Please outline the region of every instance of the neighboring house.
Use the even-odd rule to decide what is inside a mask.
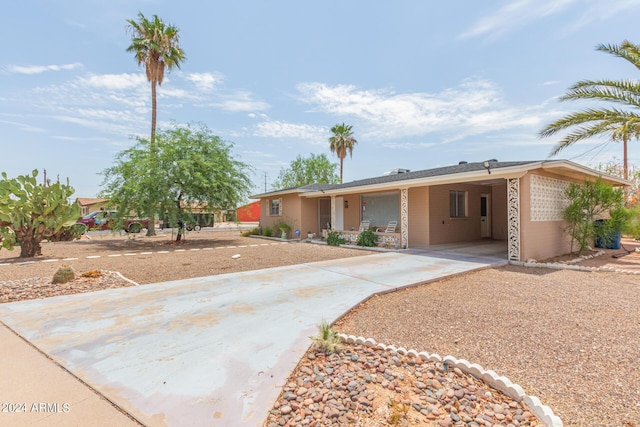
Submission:
[[[256,201],[246,205],[238,207],[235,211],[236,215],[236,219],[241,222],[258,222],[260,218],[260,201]]]
[[[570,240],[564,231],[563,211],[567,204],[565,190],[570,183],[596,179],[601,175],[604,182],[617,186],[626,186],[628,182],[566,160],[501,162],[492,161],[473,163],[461,162],[457,165],[412,172],[400,169],[386,175],[340,184],[314,184],[255,195],[251,197],[260,200],[262,226],[268,228],[282,221],[304,232],[320,233],[323,229],[342,230],[356,234],[361,222],[368,221],[372,227],[384,228],[389,221],[398,221],[396,245],[402,248],[417,248],[449,243],[471,242],[486,239],[506,241],[509,260],[543,259],[567,253],[570,249]]]
[[[97,198],[77,198],[75,203],[79,205],[81,209],[81,215],[84,216],[92,212],[98,211],[102,208],[105,208],[108,203],[109,199]]]

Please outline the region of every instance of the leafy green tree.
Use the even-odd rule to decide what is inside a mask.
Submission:
[[[126,51],[134,53],[138,65],[144,65],[147,78],[151,85],[152,105],[151,132],[149,149],[151,154],[150,174],[154,175],[159,171],[155,162],[155,144],[157,112],[157,86],[162,84],[166,67],[170,71],[175,67],[180,69],[180,63],[186,59],[186,55],[179,45],[179,31],[176,26],[167,24],[155,15],[149,20],[140,12],[138,16],[138,21],[128,20],[128,28],[132,37],[132,41]],[[155,217],[154,204],[154,194],[148,194],[147,198],[150,223],[152,224]],[[155,228],[151,225],[146,233],[150,236],[155,235]]]
[[[194,126],[175,126],[171,129],[159,131],[156,138],[157,158],[152,161],[149,148],[150,140],[139,138],[137,144],[130,148],[117,154],[115,164],[103,171],[104,179],[102,185],[101,197],[109,198],[111,204],[117,208],[119,216],[126,216],[134,212],[141,216],[148,212],[144,197],[149,191],[149,187],[155,187],[157,196],[154,202],[154,208],[167,215],[170,222],[182,224],[190,219],[194,208],[203,208],[207,212],[212,213],[214,209],[234,209],[244,201],[250,192],[251,184],[248,174],[250,167],[234,158],[231,151],[234,144],[222,140],[203,125]],[[153,163],[163,172],[151,180],[148,171]],[[179,226],[178,241],[183,233]]]
[[[333,134],[329,139],[330,147],[331,152],[336,154],[340,161],[340,183],[343,183],[343,161],[348,152],[351,158],[354,147],[357,142],[356,138],[353,136],[352,125],[347,125],[343,123],[341,124],[337,124],[330,129]]]
[[[562,138],[552,150],[550,155],[555,155],[565,148],[581,140],[600,135],[607,135],[614,141],[621,141],[623,145],[623,162],[624,178],[628,180],[627,153],[627,144],[630,139],[640,137],[640,82],[633,80],[584,80],[578,82],[570,88],[568,92],[560,98],[561,101],[574,100],[587,100],[604,101],[624,108],[607,107],[591,108],[570,114],[546,126],[540,133],[540,137],[549,137],[561,131],[569,129],[574,129]],[[621,45],[599,45],[596,49],[624,59],[640,71],[640,46],[624,40]]]
[[[80,216],[80,207],[76,204],[69,204],[68,199],[75,191],[68,183],[64,185],[57,182],[53,184],[38,184],[36,178],[39,172],[35,170],[29,175],[21,175],[14,179],[8,179],[6,173],[2,172],[2,180],[0,184],[0,239],[3,247],[12,250],[15,243],[19,243],[21,249],[20,258],[27,258],[41,255],[41,241],[52,236],[66,226],[72,226]]]
[[[311,153],[310,157],[306,158],[299,155],[295,160],[291,162],[288,168],[282,168],[279,173],[277,180],[272,185],[273,190],[296,187],[314,183],[325,184],[332,184],[340,182],[340,177],[337,175],[336,170],[338,165],[329,161],[328,157],[324,154],[316,155]]]
[[[633,164],[629,164],[627,168],[627,179],[631,184],[629,187],[625,188],[625,191],[627,206],[631,206],[637,204],[640,198],[640,169]],[[595,169],[609,175],[624,178],[625,173],[623,164],[620,164],[614,157],[614,160],[598,164]]]
[[[605,242],[610,239],[612,232],[619,232],[624,228],[629,217],[624,208],[623,190],[619,188],[614,188],[599,178],[595,181],[586,181],[582,184],[572,183],[565,193],[570,203],[564,211],[564,218],[569,224],[566,231],[572,237],[571,249],[573,253],[573,242],[577,242],[580,254],[594,244],[596,239],[600,238]],[[605,220],[599,227],[595,220]]]

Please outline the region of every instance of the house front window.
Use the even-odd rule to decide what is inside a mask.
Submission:
[[[281,214],[281,199],[273,199],[269,201],[270,213],[271,216],[280,216]]]
[[[467,218],[466,204],[467,206],[467,192],[463,191],[450,191],[450,218]]]

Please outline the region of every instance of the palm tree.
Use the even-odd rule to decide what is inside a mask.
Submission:
[[[337,124],[331,128],[331,132],[335,135],[329,138],[330,148],[331,152],[336,154],[340,161],[340,183],[343,183],[343,161],[348,152],[351,158],[354,146],[358,142],[353,135],[352,126],[343,123],[341,124]]]
[[[164,77],[165,67],[170,71],[175,67],[180,68],[180,63],[186,59],[185,54],[179,45],[179,31],[176,26],[165,24],[156,14],[149,20],[139,11],[138,20],[127,20],[132,39],[131,45],[127,48],[127,52],[133,52],[139,66],[144,64],[147,78],[151,84],[152,106],[150,149],[151,164],[155,166],[156,150],[155,139],[157,111],[157,99],[156,92],[157,86],[162,84]],[[154,198],[150,194],[149,207],[149,218],[152,225],[155,215],[155,209]],[[147,233],[148,237],[156,234],[154,227],[150,226]],[[155,174],[155,168],[152,166],[151,175]],[[151,178],[152,183],[157,181]]]
[[[597,81],[585,80],[575,84],[560,100],[580,100],[589,99],[599,101],[606,101],[616,104],[620,104],[627,108],[604,107],[587,109],[570,114],[546,126],[540,133],[540,137],[547,137],[569,128],[575,129],[565,136],[551,151],[551,155],[555,155],[565,148],[578,141],[599,135],[609,135],[612,141],[622,141],[624,148],[623,166],[624,178],[628,180],[627,143],[631,138],[638,138],[640,134],[640,81],[626,80],[601,80]],[[640,45],[636,45],[628,41],[623,41],[621,45],[599,45],[596,49],[624,59],[640,70]]]

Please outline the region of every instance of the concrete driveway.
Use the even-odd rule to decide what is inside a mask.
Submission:
[[[355,305],[373,294],[507,262],[497,259],[460,255],[453,259],[416,254],[383,253],[373,255],[192,279],[0,305],[0,319],[16,332],[142,423],[151,426],[223,425],[228,426],[261,425],[289,375],[310,344],[309,336],[315,335],[321,320],[332,322]]]

